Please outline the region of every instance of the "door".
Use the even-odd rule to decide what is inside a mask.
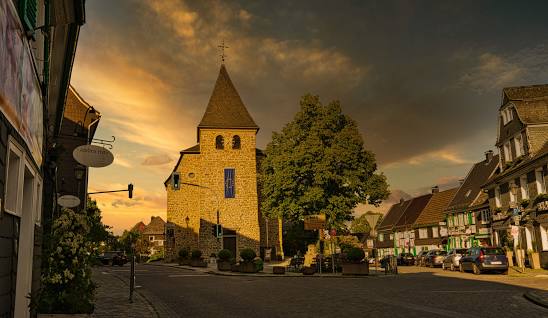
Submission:
[[[225,249],[230,250],[234,258],[238,259],[236,252],[236,236],[223,236],[223,249]]]

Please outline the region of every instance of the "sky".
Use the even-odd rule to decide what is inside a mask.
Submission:
[[[171,172],[181,150],[193,146],[196,140],[196,128],[204,112],[220,68],[219,45],[225,40],[226,67],[247,108],[260,128],[257,147],[264,149],[274,131],[279,131],[298,111],[300,97],[308,92],[319,96],[324,103],[339,99],[345,112],[357,121],[367,149],[375,152],[379,170],[387,176],[392,195],[380,208],[360,206],[357,213],[368,210],[383,211],[399,199],[428,192],[432,186],[439,185],[442,190],[456,186],[475,162],[483,160],[485,151],[495,148],[497,114],[503,87],[548,83],[548,2],[474,1],[270,1],[93,0],[86,2],[86,23],[81,29],[71,82],[81,96],[103,114],[95,137],[106,139],[115,136],[113,165],[105,168],[90,168],[89,192],[122,189],[132,182],[135,186],[134,199],[128,199],[126,193],[96,195],[104,220],[117,234],[141,221],[148,223],[152,215],[166,217],[166,193],[163,183]]]

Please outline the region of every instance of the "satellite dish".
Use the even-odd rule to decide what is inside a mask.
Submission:
[[[79,206],[81,201],[80,200],[78,197],[71,195],[64,195],[60,197],[59,197],[57,201],[57,203],[61,206],[66,208],[70,208]]]

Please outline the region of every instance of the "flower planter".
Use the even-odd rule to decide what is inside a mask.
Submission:
[[[540,269],[541,267],[540,262],[540,258],[539,253],[535,252],[528,254],[529,262],[529,263],[532,269]]]
[[[285,267],[281,266],[273,266],[273,274],[277,274],[281,275],[285,274]]]
[[[342,274],[345,275],[368,275],[369,273],[369,264],[366,262],[362,263],[343,263],[342,266]]]
[[[239,266],[240,272],[245,273],[256,273],[257,271],[254,263],[252,262],[241,262]]]
[[[217,264],[217,269],[220,271],[230,271],[231,269],[231,263],[228,261],[218,261]]]
[[[508,262],[509,267],[510,267],[514,266],[513,261],[513,251],[506,251],[506,255]]]
[[[207,262],[204,261],[200,259],[194,259],[190,261],[190,265],[193,267],[207,267]]]

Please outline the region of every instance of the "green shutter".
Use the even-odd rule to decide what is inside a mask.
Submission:
[[[468,222],[471,226],[473,224],[472,219],[472,212],[469,212],[468,215]]]
[[[37,0],[19,0],[19,4],[18,9],[21,21],[25,29],[29,31],[33,31],[36,26],[37,14]]]

